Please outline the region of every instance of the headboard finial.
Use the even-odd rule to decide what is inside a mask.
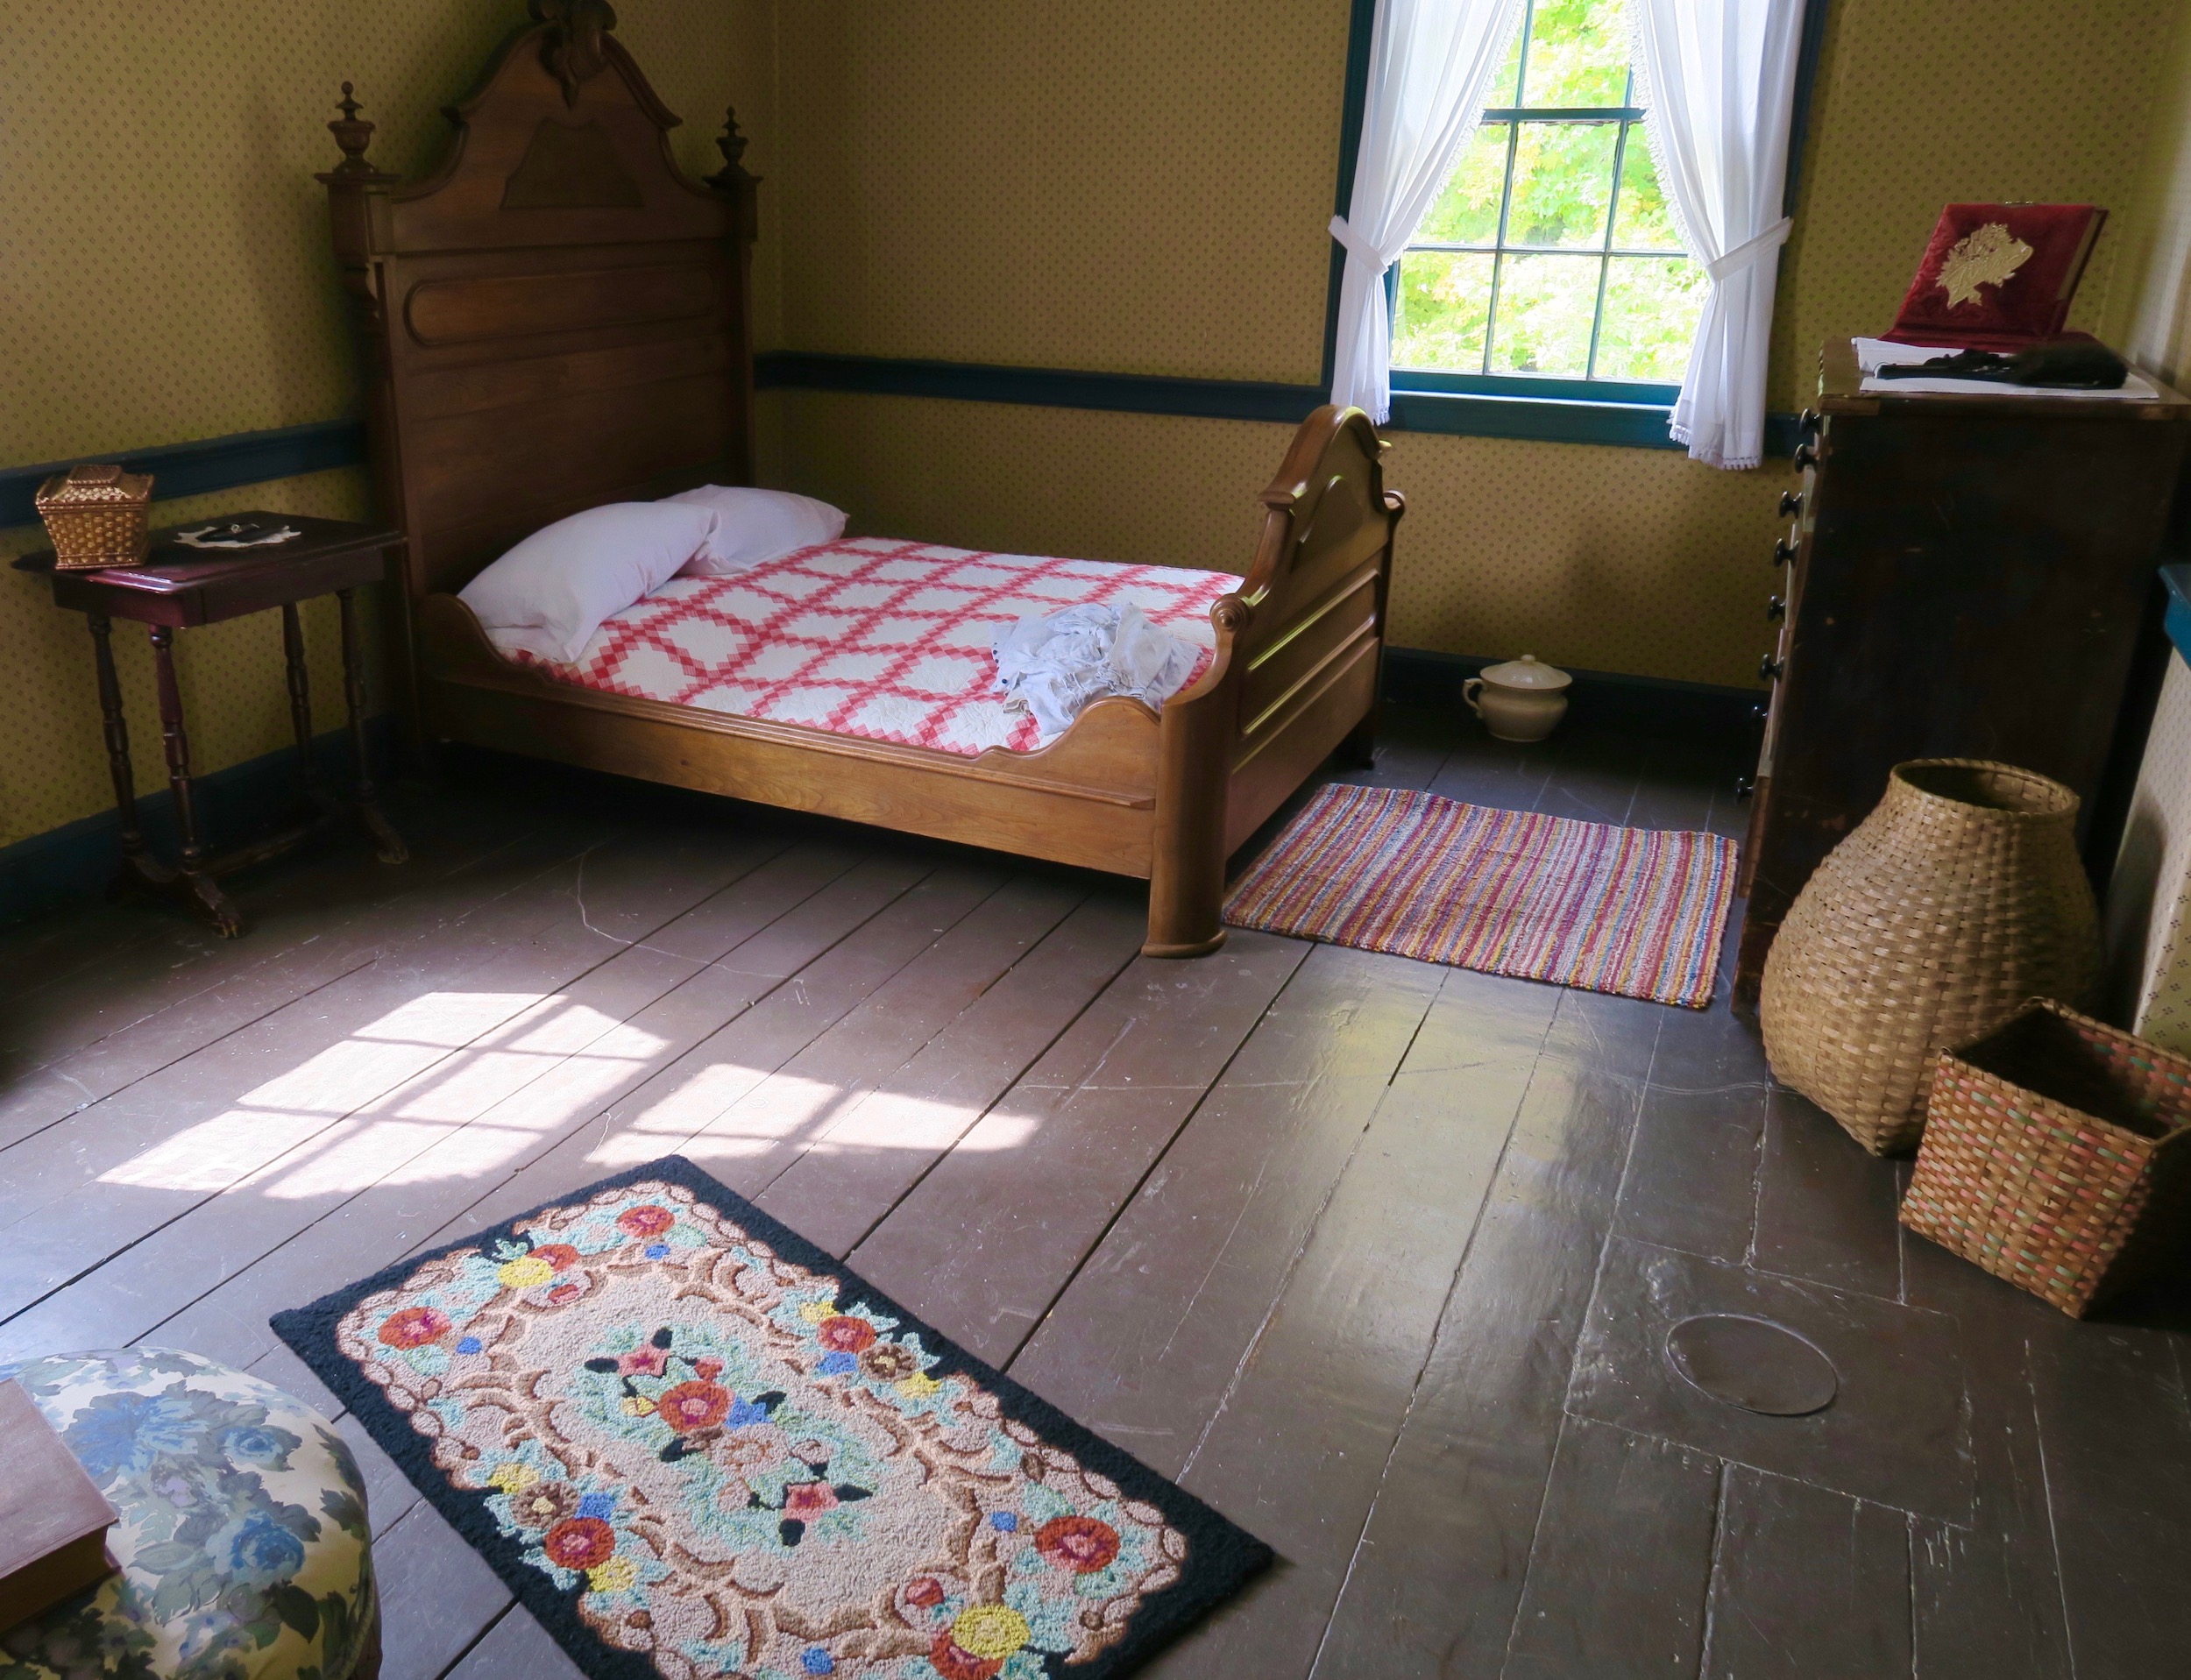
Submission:
[[[733,107],[727,106],[724,129],[714,143],[725,161],[725,168],[706,178],[710,184],[720,188],[727,188],[746,173],[742,167],[742,159],[748,145],[748,139],[740,130]]]
[[[353,97],[353,84],[347,81],[342,83],[343,99],[337,103],[343,117],[326,124],[344,154],[344,159],[331,174],[334,177],[379,176],[382,174],[364,156],[377,124],[357,117],[361,106]]]
[[[607,0],[528,0],[531,18],[551,27],[542,46],[543,61],[563,87],[566,103],[575,107],[581,85],[607,67],[603,38],[617,25],[616,13]]]

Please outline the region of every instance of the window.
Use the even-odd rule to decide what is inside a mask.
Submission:
[[[1589,380],[1649,385],[1679,383],[1709,285],[1701,266],[1684,254],[1649,150],[1635,94],[1623,0],[1530,0],[1520,33],[1480,124],[1394,273],[1393,366],[1446,375]]]

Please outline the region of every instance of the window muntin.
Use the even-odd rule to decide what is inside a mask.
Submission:
[[[1635,96],[1623,0],[1529,0],[1524,22],[1477,129],[1394,272],[1392,365],[1440,373],[1671,384],[1680,381],[1708,286],[1702,266],[1684,253],[1649,153]]]

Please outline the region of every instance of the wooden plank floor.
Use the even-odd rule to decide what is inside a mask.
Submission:
[[[681,1152],[856,1267],[945,1331],[1273,1543],[1280,1566],[1155,1662],[1162,1676],[1812,1676],[2105,1680],[2185,1672],[2191,1647],[2191,1430],[2183,1278],[2079,1325],[1897,1231],[1899,1166],[1871,1161],[1804,1101],[1773,1086],[1754,1035],[1725,1006],[1689,1012],[1249,933],[1193,964],[1139,959],[1143,904],[1131,883],[539,768],[483,760],[404,812],[416,861],[395,870],[341,850],[276,865],[244,886],[253,932],[227,945],[162,910],[116,905],[0,934],[0,1358],[138,1340],[201,1350],[340,1408],[266,1328],[267,1315],[633,1163]],[[1368,781],[1596,820],[1741,831],[1731,791],[1743,746],[1578,722],[1548,748],[1511,748],[1428,713],[1394,709]],[[348,1417],[371,1482],[392,1680],[554,1680],[575,1669]],[[1817,1417],[1770,1421],[1708,1402],[1670,1374],[1659,1347],[1670,1323],[1709,1311],[1759,1312],[1799,1329],[1836,1361],[1841,1397]]]

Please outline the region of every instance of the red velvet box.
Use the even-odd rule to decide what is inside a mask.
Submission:
[[[1893,327],[1883,337],[1895,343],[2011,351],[2044,341],[2088,337],[2064,333],[2063,323],[2107,212],[2100,207],[2084,204],[1949,204],[1943,211]]]

